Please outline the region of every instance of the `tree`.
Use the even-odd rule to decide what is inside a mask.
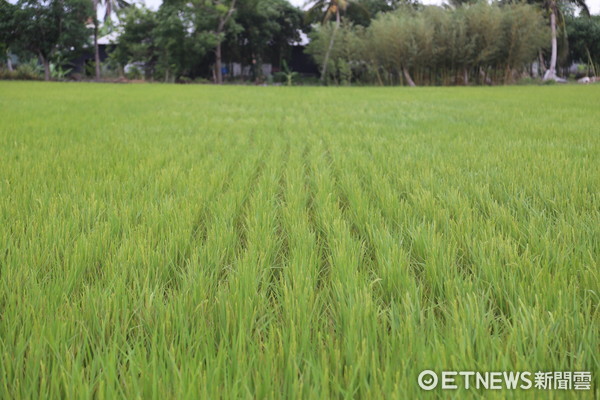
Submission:
[[[63,55],[80,49],[86,44],[89,32],[84,23],[91,12],[88,0],[19,0],[14,11],[14,43],[21,48],[29,51],[38,56],[44,67],[45,80],[50,80],[50,61],[59,54],[63,59]]]
[[[157,61],[157,48],[154,31],[158,24],[157,21],[156,13],[143,6],[141,7],[131,7],[124,10],[120,13],[121,25],[122,32],[119,37],[119,45],[111,52],[110,57],[122,66],[132,62],[140,62],[144,64],[144,71],[147,78],[153,77],[154,67]]]
[[[428,6],[417,8],[405,7],[389,13],[379,14],[363,32],[345,21],[339,28],[338,37],[331,51],[326,78],[340,83],[361,77],[383,84],[405,83],[411,86],[421,84],[470,84],[469,76],[475,76],[474,83],[509,82],[528,69],[550,34],[538,7],[525,4],[501,6],[481,3],[453,8],[449,7]],[[318,63],[322,62],[328,49],[333,24],[328,24],[311,34],[311,42],[307,49]]]
[[[12,72],[12,65],[10,57],[10,49],[11,43],[14,43],[16,39],[15,32],[15,23],[14,18],[16,10],[16,6],[5,0],[0,0],[0,59],[5,56],[6,60],[7,69]]]
[[[143,63],[146,79],[161,79],[165,81],[173,81],[182,76],[189,77],[195,75],[205,59],[206,54],[215,49],[217,41],[213,30],[214,16],[206,13],[205,2],[192,3],[180,0],[165,0],[156,12],[143,7],[130,7],[120,11],[121,33],[118,40],[119,44],[110,54],[111,60],[122,66],[129,63]]]
[[[193,62],[193,58],[200,57],[205,53],[198,55],[194,45],[196,41],[193,35],[194,28],[193,17],[189,7],[181,1],[177,0],[168,0],[163,2],[156,14],[155,25],[152,31],[152,36],[155,44],[156,56],[157,76],[166,82],[175,81],[183,72],[188,73],[189,67]]]
[[[215,56],[215,60],[214,75],[215,83],[219,84],[223,84],[222,65],[222,43],[223,43],[227,25],[236,11],[236,0],[201,0],[202,9],[213,19],[213,28],[211,31],[215,38],[216,43],[214,48]]]
[[[503,7],[503,44],[500,56],[504,63],[506,63],[504,81],[509,84],[513,79],[513,72],[531,60],[547,40],[547,28],[543,23],[539,10],[533,6],[525,4],[514,4]]]
[[[504,43],[498,39],[503,37],[504,27],[503,9],[496,6],[490,6],[484,2],[479,2],[463,9],[464,22],[466,26],[471,43],[471,70],[480,77],[482,83],[487,83],[489,79],[487,75],[488,70],[501,64],[500,57]]]
[[[95,76],[96,80],[100,80],[100,59],[98,39],[99,22],[97,17],[99,4],[103,1],[105,7],[105,11],[103,19],[105,23],[111,18],[113,11],[118,9],[127,7],[131,4],[124,0],[92,0],[93,12],[92,18],[94,27],[94,34],[93,32],[94,39],[95,61]]]
[[[310,35],[311,40],[307,47],[306,51],[314,58],[317,63],[323,64],[326,56],[328,65],[323,70],[328,74],[321,79],[331,80],[340,84],[349,84],[356,78],[363,73],[366,65],[365,59],[364,42],[364,29],[361,25],[356,26],[347,21],[341,23],[338,29],[337,38],[333,46],[330,48],[330,39],[333,32],[336,28],[333,24],[324,25]]]
[[[360,25],[366,27],[368,27],[373,19],[380,13],[386,13],[394,11],[402,7],[413,8],[419,7],[419,0],[355,0],[349,3],[343,19],[351,21],[355,25]]]
[[[329,44],[323,60],[321,75],[321,80],[323,81],[327,75],[327,67],[329,59],[334,43],[336,34],[339,29],[341,21],[341,12],[344,12],[348,6],[348,0],[317,0],[309,10],[308,13],[314,13],[315,11],[319,11],[323,12],[322,23],[328,23],[335,15],[335,24],[329,39]]]
[[[530,2],[540,4],[546,11],[549,15],[551,34],[551,56],[550,65],[544,76],[544,80],[556,80],[557,78],[556,70],[558,54],[557,28],[559,20],[564,22],[564,16],[562,12],[561,7],[573,6],[579,8],[585,15],[589,16],[589,10],[585,1],[586,0],[530,0]]]
[[[335,17],[335,24],[329,39],[329,45],[325,54],[321,70],[321,80],[326,79],[330,55],[341,23],[342,16],[348,14],[349,20],[358,25],[367,26],[370,24],[372,18],[379,13],[386,13],[397,9],[402,6],[413,8],[417,6],[419,0],[314,0],[313,4],[308,10],[306,15],[308,20],[314,20],[315,15],[323,15],[320,19],[322,25],[329,22]]]
[[[300,40],[299,30],[302,26],[303,14],[298,8],[294,7],[285,0],[247,0],[238,4],[234,22],[235,27],[224,44],[226,56],[233,57],[242,63],[248,62],[253,66],[255,79],[262,73],[261,65],[264,60],[280,66],[283,55],[288,48],[291,42]]]
[[[383,14],[376,18],[369,27],[373,44],[377,43],[379,48],[378,55],[381,62],[385,69],[392,74],[397,74],[400,81],[402,75],[406,81],[411,86],[416,86],[410,74],[410,69],[417,66],[417,60],[420,52],[431,50],[430,42],[432,38],[432,34],[433,24],[429,25],[424,24],[423,18],[418,14],[407,13],[403,10],[398,12]],[[427,43],[419,43],[415,35],[419,31],[422,39],[428,37]]]
[[[365,27],[369,26],[371,21],[377,14],[389,12],[395,10],[401,6],[410,4],[417,5],[416,0],[400,0],[347,0],[345,9],[342,10],[342,20],[349,21],[354,25],[360,25]],[[335,6],[330,0],[313,0],[308,2],[311,5],[305,14],[305,22],[309,24],[320,24],[332,20],[336,13],[331,9]],[[328,17],[327,13],[328,11],[333,11]]]
[[[206,3],[192,3],[181,0],[165,0],[156,14],[156,26],[152,33],[156,47],[157,55],[157,74],[166,81],[174,81],[183,75],[187,78],[195,73],[202,63],[206,64],[206,55],[216,48],[218,37],[213,31],[215,16],[206,12]]]
[[[592,70],[596,75],[600,74],[600,39],[600,16],[584,17],[572,17],[567,20],[567,26],[569,50],[569,57],[572,62],[583,62],[589,64]]]

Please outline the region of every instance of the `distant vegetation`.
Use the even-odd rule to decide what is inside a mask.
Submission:
[[[489,5],[484,2],[470,6],[446,9],[438,7],[426,7],[419,9],[406,9],[380,15],[366,28],[345,23],[340,27],[329,58],[326,80],[345,85],[352,82],[363,82],[377,84],[437,85],[503,82],[511,83],[523,76],[530,76],[532,61],[539,60],[539,53],[550,41],[550,33],[538,8],[528,5],[509,5],[505,6]],[[330,24],[315,32],[307,49],[321,65],[329,48],[331,37],[335,32],[335,25]]]
[[[0,57],[4,59],[0,79],[64,79],[76,77],[87,79],[139,79],[168,82],[221,82],[235,79],[228,67],[235,63],[245,70],[245,78],[257,83],[278,81],[287,84],[306,79],[306,75],[296,74],[291,63],[292,47],[300,42],[302,31],[312,39],[306,50],[319,67],[321,84],[414,85],[462,85],[511,83],[534,77],[540,78],[595,76],[600,68],[600,17],[587,17],[587,8],[582,0],[516,3],[506,0],[489,4],[483,1],[452,1],[449,6],[440,7],[395,0],[315,0],[306,12],[292,6],[285,0],[171,0],[163,2],[157,12],[124,0],[20,0],[15,4],[0,0]],[[100,63],[98,37],[109,34],[116,38],[115,45],[106,47],[109,57]],[[39,61],[41,74],[26,66],[33,59]],[[271,76],[264,76],[262,64],[273,65]],[[106,10],[102,23],[96,15],[100,4]]]
[[[314,0],[306,12],[283,0],[167,0],[156,11],[122,0],[20,0],[15,4],[0,0],[0,51],[4,66],[0,71],[0,79],[33,79],[41,77],[17,66],[38,59],[45,79],[83,78],[136,79],[169,82],[222,82],[237,79],[229,69],[234,63],[245,70],[244,79],[259,83],[278,81],[287,84],[308,78],[305,74],[297,74],[290,80],[293,69],[292,48],[300,42],[304,31],[311,39],[307,51],[318,66],[321,84],[428,85],[462,85],[512,83],[523,79],[591,76],[598,75],[600,59],[600,17],[589,18],[584,0],[531,1],[529,5],[508,0],[496,2],[454,0],[444,7],[424,6],[417,2],[393,0]],[[104,47],[110,56],[102,62],[97,38],[109,34],[116,38],[115,45]],[[106,10],[102,22],[97,16],[100,4]],[[261,66],[265,64],[273,66],[267,77]],[[573,63],[579,63],[579,69],[569,69]]]

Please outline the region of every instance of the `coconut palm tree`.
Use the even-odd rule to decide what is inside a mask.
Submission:
[[[325,55],[321,72],[321,80],[323,81],[326,76],[329,57],[334,43],[335,37],[341,22],[341,12],[345,12],[349,4],[349,0],[316,0],[307,12],[307,15],[313,15],[317,12],[323,12],[322,24],[330,21],[335,15],[335,26],[330,38],[330,41]]]
[[[560,18],[561,21],[565,21],[559,6],[561,1],[575,6],[581,9],[583,13],[589,16],[589,9],[584,0],[544,0],[543,7],[550,13],[551,39],[551,55],[550,66],[544,76],[544,80],[556,80],[557,78],[556,72],[557,56],[558,49],[557,48],[557,18]]]
[[[94,36],[95,62],[95,79],[100,81],[100,58],[98,40],[98,33],[99,23],[97,15],[98,13],[98,6],[103,2],[105,9],[103,20],[105,23],[109,20],[113,12],[120,8],[128,7],[131,4],[125,0],[93,0],[93,14]]]

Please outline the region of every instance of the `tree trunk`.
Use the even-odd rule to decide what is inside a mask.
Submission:
[[[546,70],[545,62],[542,51],[540,49],[539,51],[539,63],[540,67],[539,68],[539,72],[540,76],[543,76],[545,74]]]
[[[384,86],[384,85],[379,72],[379,68],[377,67],[376,66],[375,71],[379,86]]]
[[[488,68],[483,69],[485,68],[480,67],[480,77],[482,80],[483,84],[491,86],[493,83],[492,79],[489,76],[488,72]]]
[[[218,39],[217,44],[215,50],[215,69],[214,73],[215,79],[217,84],[223,84],[222,69],[222,43],[223,39],[222,34],[228,21],[231,17],[235,11],[236,0],[232,0],[229,9],[225,15],[220,18],[218,27],[216,33]]]
[[[98,23],[97,18],[94,18],[94,37],[95,59],[95,80],[98,81],[100,80],[100,58],[98,40]],[[97,3],[98,2],[94,1],[95,7],[96,8]]]
[[[416,86],[410,75],[409,70],[405,67],[403,67],[402,70],[404,76],[409,86],[414,87]]]
[[[504,84],[507,84],[512,82],[511,75],[511,69],[510,65],[507,64],[505,69]]]
[[[463,81],[465,86],[467,86],[469,85],[468,70],[466,67],[463,70]]]
[[[259,83],[262,81],[263,77],[262,59],[260,55],[252,54],[253,64],[253,75],[254,83]]]
[[[215,60],[215,71],[216,83],[218,84],[222,84],[223,82],[222,71],[222,54],[221,50],[222,46],[221,41],[219,40],[216,47],[215,54],[216,59]]]
[[[556,20],[556,3],[553,1],[550,5],[550,16],[551,28],[552,40],[551,44],[552,48],[550,64],[549,68],[546,72],[544,76],[544,80],[552,80],[556,79],[556,74],[557,52],[557,43]]]
[[[40,58],[44,67],[44,77],[45,81],[50,81],[50,67],[49,60],[41,54],[40,53]]]
[[[339,9],[337,9],[336,12],[336,22],[334,30],[332,33],[327,51],[325,55],[322,69],[321,80],[322,82],[326,78],[327,68],[327,66],[331,51],[334,43],[335,37],[340,25],[340,16]]]
[[[7,49],[6,53],[7,67],[8,71],[12,72],[13,71],[13,67],[12,62],[10,51]]]

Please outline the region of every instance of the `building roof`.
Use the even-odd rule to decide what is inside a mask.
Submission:
[[[98,44],[101,45],[105,45],[116,44],[118,40],[119,34],[116,30],[102,37],[98,38]]]

